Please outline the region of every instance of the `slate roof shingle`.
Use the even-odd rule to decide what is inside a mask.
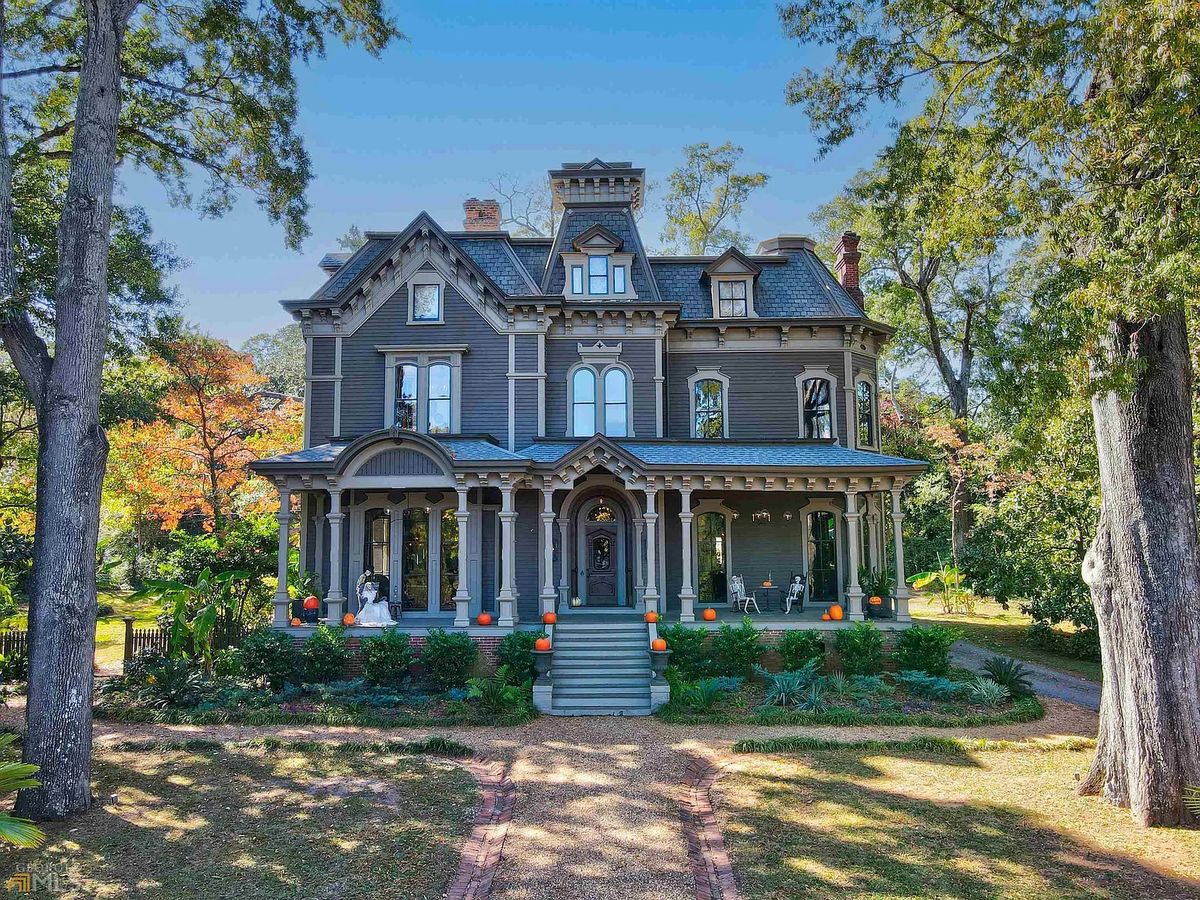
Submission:
[[[851,449],[831,444],[717,441],[650,442],[616,439],[612,442],[648,465],[743,466],[835,467],[866,467],[873,468],[904,465],[926,466],[924,462]],[[523,448],[519,453],[537,462],[556,462],[580,445],[580,441],[544,441]]]
[[[526,270],[519,257],[514,253],[511,245],[504,238],[466,238],[456,237],[456,243],[502,290],[511,295],[524,295],[538,292],[537,281]]]

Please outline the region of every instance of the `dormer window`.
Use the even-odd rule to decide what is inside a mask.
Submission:
[[[615,265],[613,268],[613,293],[617,295],[624,295],[626,292],[626,266],[622,265]]]
[[[630,278],[634,254],[626,250],[622,239],[603,225],[593,224],[571,241],[570,248],[562,251],[561,258],[566,276],[563,286],[564,297],[570,299],[586,298],[592,300],[612,299],[631,300],[638,299]]]
[[[718,282],[719,310],[719,316],[723,318],[732,317],[747,317],[747,286],[745,280],[729,281],[723,281]]]
[[[571,293],[578,295],[583,293],[583,266],[574,264],[571,268]]]
[[[704,268],[703,275],[707,276],[711,289],[713,318],[754,318],[757,314],[754,307],[754,284],[762,269],[760,265],[732,246]]]
[[[609,282],[608,271],[608,258],[604,256],[588,256],[588,294],[593,295],[607,295]]]

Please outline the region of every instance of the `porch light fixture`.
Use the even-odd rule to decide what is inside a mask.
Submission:
[[[792,511],[786,511],[784,514],[785,521],[790,522],[794,517]]]
[[[752,520],[755,522],[771,522],[771,513],[766,509],[761,509],[752,513]]]

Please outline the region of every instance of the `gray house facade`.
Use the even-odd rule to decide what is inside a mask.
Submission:
[[[629,163],[595,160],[555,168],[549,175],[560,224],[553,238],[515,237],[501,229],[498,204],[467,200],[462,230],[450,230],[423,212],[400,231],[370,232],[359,250],[322,259],[326,280],[311,296],[282,304],[301,325],[308,350],[304,449],[254,464],[280,490],[280,573],[285,575],[288,530],[299,529],[302,563],[322,585],[320,617],[334,623],[360,610],[363,583],[373,583],[405,630],[458,627],[474,634],[541,625],[544,613],[606,621],[625,616],[645,630],[642,613],[708,627],[703,610],[733,617],[736,579],[755,597],[750,612],[777,627],[836,628],[870,614],[859,572],[889,568],[899,575],[887,625],[901,628],[908,620],[899,493],[925,464],[880,453],[877,357],[892,331],[864,315],[859,288],[857,237],[847,233],[837,247],[836,275],[825,267],[808,238],[785,235],[762,242],[752,256],[733,248],[714,256],[650,256],[636,226],[645,172]],[[283,588],[276,598],[275,625],[286,628],[301,612]],[[805,585],[800,601],[785,611],[787,589],[798,577]],[[845,617],[821,620],[835,603]]]

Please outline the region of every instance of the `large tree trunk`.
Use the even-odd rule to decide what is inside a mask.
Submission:
[[[1110,327],[1094,366],[1097,376],[1131,370],[1134,390],[1106,389],[1094,394],[1093,405],[1099,460],[1102,506],[1098,531],[1084,564],[1084,577],[1090,587],[1098,616],[1104,675],[1098,748],[1091,770],[1079,787],[1082,794],[1102,793],[1114,803],[1130,808],[1135,821],[1144,825],[1174,825],[1191,821],[1181,799],[1185,784],[1200,784],[1200,579],[1192,459],[1191,369],[1183,314],[1175,313],[1147,322],[1116,322]]]
[[[87,24],[68,186],[58,232],[58,273],[55,294],[54,360],[49,364],[38,405],[40,436],[37,476],[37,522],[29,619],[31,655],[24,760],[39,766],[40,787],[19,792],[17,811],[36,819],[61,818],[87,809],[91,803],[90,778],[94,644],[96,607],[95,572],[100,494],[108,447],[99,419],[99,402],[108,328],[107,267],[119,108],[119,56],[128,8],[115,9],[107,0],[93,0],[85,5]]]

